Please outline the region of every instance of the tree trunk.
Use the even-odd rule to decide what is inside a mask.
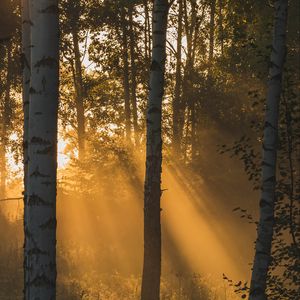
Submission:
[[[23,129],[23,150],[24,172],[24,199],[26,199],[27,185],[28,163],[28,142],[29,108],[29,100],[30,78],[30,27],[29,4],[29,0],[22,0],[22,60],[23,82],[22,96],[23,102],[23,116],[24,120]]]
[[[195,162],[196,154],[197,154],[196,135],[196,109],[195,100],[193,96],[192,96],[190,100],[191,119],[191,161],[194,162]]]
[[[22,0],[22,60],[23,82],[22,94],[23,106],[23,162],[24,168],[23,166],[24,177],[23,181],[24,187],[24,236],[26,235],[25,228],[27,228],[28,219],[27,218],[28,213],[27,212],[28,207],[26,204],[28,184],[28,145],[29,123],[29,101],[30,79],[30,43],[31,45],[30,36],[30,32],[31,24],[30,26],[29,5],[29,0]],[[28,256],[26,250],[26,239],[24,242],[24,266],[28,265],[27,264],[27,258]],[[24,285],[26,281],[25,273],[24,269]]]
[[[149,96],[147,108],[147,136],[146,159],[145,189],[144,192],[144,259],[142,283],[141,300],[158,300],[160,296],[161,257],[161,223],[160,219],[161,175],[162,153],[161,122],[162,124],[162,99],[164,91],[164,75],[166,55],[166,38],[168,14],[169,5],[167,0],[155,0],[153,10],[153,28],[152,35],[153,39],[152,60],[150,71],[150,83]]]
[[[129,21],[130,31],[129,29],[130,37],[130,47],[131,69],[131,101],[132,105],[133,125],[134,130],[135,144],[138,145],[139,143],[139,128],[138,123],[137,102],[137,98],[136,94],[137,84],[136,78],[137,76],[136,67],[136,63],[135,42],[134,34],[133,17],[133,5],[130,5],[129,10]]]
[[[147,69],[148,72],[148,65],[150,65],[151,51],[151,45],[150,20],[149,9],[147,0],[145,0],[143,1],[145,16],[145,26],[144,30],[145,40],[145,57]]]
[[[184,156],[183,160],[185,165],[186,164],[187,164],[188,145],[189,141],[189,136],[191,121],[191,110],[190,106],[187,106],[184,112],[184,113],[186,116],[185,128],[182,129],[186,132],[183,133],[184,147],[183,152]]]
[[[59,37],[58,0],[31,0],[30,10],[31,22],[31,71],[30,94],[29,122],[28,175],[28,195],[25,203],[28,221],[25,230],[25,253],[26,257],[25,274],[25,300],[32,300],[36,299],[51,300],[56,299],[56,190],[57,148],[57,119],[59,84]]]
[[[219,24],[220,36],[221,50],[221,54],[223,57],[224,53],[224,37],[223,20],[223,0],[219,0]]]
[[[146,58],[148,58],[147,63],[148,65],[148,61],[150,65],[151,53],[151,26],[150,22],[149,5],[149,1],[147,0],[143,0],[143,2],[145,13],[145,41],[147,42],[147,46],[145,48],[146,54]]]
[[[210,30],[209,47],[209,63],[211,64],[213,60],[214,48],[214,42],[215,24],[215,16],[216,2],[215,0],[211,0],[210,7]]]
[[[192,101],[194,90],[193,83],[194,61],[195,57],[196,35],[200,24],[197,21],[197,16],[196,3],[195,1],[191,2],[192,7],[191,14],[191,22],[189,22],[188,17],[187,2],[188,1],[184,0],[183,3],[184,25],[187,38],[187,45],[186,64],[184,69],[184,73],[182,83],[182,92],[181,111],[183,116],[186,109],[192,114],[196,112],[193,111],[193,105]],[[181,117],[179,124],[181,132],[183,133],[184,123],[189,121]],[[184,157],[187,157],[185,152]],[[193,128],[191,125],[191,131]]]
[[[84,104],[84,91],[82,73],[81,56],[79,48],[78,34],[77,29],[75,24],[72,29],[72,35],[74,51],[75,63],[75,74],[74,78],[75,80],[74,84],[76,97],[76,102],[77,122],[77,126],[78,148],[78,157],[80,161],[85,158],[85,127]]]
[[[127,22],[124,8],[123,7],[121,11],[122,25],[122,44],[123,50],[122,48],[123,56],[123,81],[124,93],[125,115],[125,126],[126,138],[130,143],[131,135],[131,119],[130,98],[130,93],[129,72],[129,67],[128,60],[129,62],[128,47],[128,33]]]
[[[275,17],[274,32],[271,58],[270,79],[267,98],[263,146],[262,183],[262,188],[260,204],[260,218],[258,228],[258,234],[256,242],[256,249],[253,268],[250,291],[250,300],[263,300],[267,299],[266,290],[268,271],[271,259],[271,252],[274,222],[274,210],[276,190],[276,172],[277,156],[278,134],[279,105],[282,88],[282,76],[286,53],[286,40],[287,20],[288,0],[277,0],[274,5],[275,9]]]
[[[179,158],[180,152],[181,140],[182,128],[179,127],[183,122],[178,120],[183,118],[183,114],[181,110],[181,89],[182,81],[181,70],[182,48],[182,23],[183,11],[182,0],[179,0],[178,21],[178,29],[176,58],[176,76],[175,91],[173,103],[173,153],[176,158]]]

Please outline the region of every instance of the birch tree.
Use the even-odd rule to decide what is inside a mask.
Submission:
[[[38,299],[49,300],[55,299],[56,287],[56,191],[57,119],[58,99],[59,55],[58,12],[58,0],[45,0],[41,1],[30,0],[31,47],[31,58],[30,67],[31,71],[30,92],[29,122],[28,175],[28,194],[25,204],[26,217],[25,232],[25,254],[26,258],[25,271],[25,299],[29,300]]]
[[[147,107],[147,135],[146,158],[146,170],[144,192],[144,259],[141,298],[143,300],[154,300],[159,299],[160,291],[161,261],[161,221],[160,217],[161,179],[162,149],[161,124],[162,122],[162,99],[164,92],[164,75],[166,55],[166,38],[169,4],[167,0],[154,0],[153,15],[152,36],[153,40],[152,55],[152,60],[150,70],[150,74],[149,95]]]
[[[275,14],[275,18],[271,57],[270,78],[267,98],[263,146],[262,183],[262,188],[260,204],[260,218],[258,228],[258,234],[256,242],[256,248],[250,290],[250,300],[260,300],[267,299],[266,292],[267,276],[271,258],[271,252],[274,222],[274,209],[276,197],[276,175],[277,155],[278,133],[279,105],[282,88],[282,76],[286,53],[286,32],[287,20],[288,0],[278,0],[274,2]]]

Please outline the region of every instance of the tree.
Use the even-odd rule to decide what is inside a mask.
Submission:
[[[182,22],[183,12],[183,0],[178,0],[178,23],[177,34],[176,69],[176,78],[174,95],[173,106],[173,152],[177,157],[180,152],[181,137],[182,133],[182,128],[178,125],[180,124],[179,119],[183,117],[183,114],[181,110],[181,92],[182,78],[181,74],[182,64],[182,36],[183,26]]]
[[[121,9],[121,16],[122,38],[122,44],[123,64],[124,62],[123,71],[123,81],[124,93],[125,115],[125,119],[126,137],[127,141],[130,141],[131,137],[131,118],[130,97],[130,92],[129,71],[129,65],[128,44],[128,26],[126,16],[126,10],[123,6]]]
[[[139,143],[139,137],[140,133],[139,132],[138,119],[137,98],[136,92],[137,88],[137,77],[136,58],[135,41],[136,43],[135,36],[134,23],[133,19],[134,9],[134,5],[130,3],[129,8],[129,35],[130,39],[129,41],[130,47],[131,69],[131,102],[132,106],[133,124],[134,132],[135,144],[138,145]]]
[[[30,66],[31,72],[30,91],[28,161],[28,177],[27,198],[25,202],[26,217],[25,222],[25,255],[26,259],[25,270],[25,299],[41,299],[45,300],[55,299],[56,289],[56,183],[57,127],[59,59],[58,1],[54,0],[37,1],[32,0],[30,4],[31,30],[31,59]]]
[[[219,37],[221,50],[221,54],[223,57],[224,51],[224,40],[223,23],[223,0],[219,0],[219,13],[218,17]]]
[[[152,39],[153,37],[152,60],[150,70],[150,78],[149,95],[147,107],[147,135],[146,158],[146,170],[144,192],[144,259],[141,298],[143,300],[154,300],[159,299],[160,295],[161,257],[161,224],[160,217],[161,209],[160,205],[161,191],[162,145],[161,129],[162,117],[162,99],[164,92],[164,76],[166,56],[166,39],[167,27],[169,4],[167,0],[155,0],[153,8],[153,20]]]
[[[29,127],[28,129],[29,117],[29,100],[30,78],[30,29],[29,6],[29,0],[22,0],[22,57],[23,79],[23,89],[22,91],[23,107],[24,124],[23,129],[23,148],[24,170],[24,194],[26,198],[26,196],[28,164],[28,133]]]
[[[75,96],[76,122],[76,127],[78,150],[78,157],[80,161],[85,158],[86,138],[85,101],[86,96],[83,76],[84,74],[84,69],[82,65],[82,57],[80,49],[80,43],[82,38],[80,33],[86,29],[83,25],[81,18],[85,16],[84,11],[86,8],[84,3],[80,0],[72,1],[67,0],[65,1],[61,1],[62,20],[61,24],[63,44],[69,46],[64,48],[63,47],[64,58],[68,59],[72,73]],[[68,52],[68,57],[65,53]]]
[[[191,144],[191,152],[192,162],[195,158],[196,152],[196,113],[195,92],[193,78],[195,74],[195,63],[196,57],[197,39],[199,35],[199,28],[201,21],[201,17],[198,16],[197,5],[196,1],[192,0],[190,4],[191,5],[190,20],[189,17],[188,8],[188,4],[187,0],[184,0],[183,4],[184,18],[184,24],[187,43],[186,51],[187,55],[185,67],[184,72],[182,87],[182,102],[181,107],[182,111],[181,114],[184,114],[185,110],[187,110],[187,119],[186,121],[188,129],[190,126]],[[182,132],[184,125],[184,118],[181,117],[179,124],[179,131]]]
[[[29,5],[29,0],[22,0],[21,6],[22,18],[22,57],[23,79],[22,85],[23,115],[23,166],[24,178],[23,182],[24,186],[24,235],[26,235],[25,229],[28,221],[27,218],[27,210],[28,206],[26,205],[28,182],[28,155],[29,121],[29,102],[30,94],[29,96],[30,82],[30,40],[30,32],[31,24],[30,26]],[[26,261],[27,257],[26,250],[26,238],[24,244],[24,266],[27,265]],[[25,282],[25,273],[24,271],[24,284]]]
[[[144,49],[145,55],[145,59],[147,66],[150,65],[151,49],[151,28],[150,23],[151,25],[149,10],[149,1],[145,0],[143,0],[144,14],[145,19],[144,24],[144,45],[145,51]]]
[[[276,195],[276,170],[277,162],[278,130],[279,106],[282,87],[282,76],[286,53],[286,32],[287,20],[288,0],[277,0],[274,5],[275,9],[275,18],[273,40],[271,58],[270,79],[266,107],[266,111],[264,132],[263,149],[262,178],[262,188],[260,204],[260,218],[258,228],[258,232],[250,290],[250,300],[254,300],[267,299],[266,292],[267,275],[271,259],[271,251],[273,234],[274,220],[274,210]]]
[[[83,75],[81,61],[81,56],[79,46],[78,31],[78,26],[77,26],[79,18],[79,11],[78,13],[79,8],[75,8],[72,20],[72,25],[71,32],[73,44],[75,65],[74,72],[74,83],[76,98],[77,125],[78,145],[79,161],[85,157],[85,126],[84,105],[84,94]],[[77,5],[80,6],[80,4]]]
[[[212,64],[213,57],[214,53],[214,45],[215,27],[215,18],[216,2],[215,0],[211,0],[210,7],[210,30],[209,47],[209,63]]]

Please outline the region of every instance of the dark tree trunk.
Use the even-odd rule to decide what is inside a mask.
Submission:
[[[183,133],[184,123],[189,121],[191,126],[187,126],[186,128],[190,128],[191,132],[190,133],[192,138],[197,132],[192,132],[194,127],[193,126],[193,117],[195,120],[195,113],[193,99],[193,81],[194,63],[196,47],[197,36],[197,32],[200,24],[197,20],[197,16],[196,3],[192,1],[191,19],[190,23],[188,19],[187,2],[188,1],[184,0],[183,5],[183,12],[185,31],[187,38],[187,53],[186,64],[184,69],[184,73],[182,85],[182,93],[181,110],[183,117],[187,108],[188,112],[188,116],[190,117],[190,120],[180,119],[179,125]],[[184,153],[184,157],[187,158],[187,153]],[[195,143],[194,145],[194,151],[195,149]],[[184,148],[187,149],[187,147]]]
[[[191,119],[191,158],[192,162],[195,162],[196,155],[197,151],[196,136],[196,110],[195,99],[192,97],[190,100]]]
[[[22,86],[23,114],[23,150],[24,178],[23,182],[24,186],[24,234],[25,237],[25,228],[27,228],[28,218],[27,219],[28,213],[27,197],[28,185],[28,148],[29,126],[29,102],[30,80],[30,46],[31,42],[30,35],[30,27],[29,4],[29,0],[22,0],[22,63],[22,67],[23,75]],[[28,255],[27,250],[26,241],[24,241],[24,267],[28,265],[27,260]],[[24,285],[26,282],[26,273],[24,269]]]
[[[179,0],[178,21],[178,29],[176,58],[176,76],[175,91],[173,103],[173,153],[176,158],[179,158],[180,154],[181,141],[182,131],[183,129],[181,125],[183,122],[182,120],[184,117],[181,107],[181,101],[182,103],[181,94],[182,79],[181,72],[182,46],[182,23],[183,11],[182,0]]]
[[[145,0],[143,1],[145,16],[145,26],[144,30],[145,46],[145,57],[147,69],[147,71],[149,71],[148,66],[150,65],[151,51],[151,33],[150,22],[149,5],[147,0]],[[149,73],[150,72],[146,73],[149,74]]]
[[[210,30],[209,47],[209,63],[211,64],[213,60],[214,50],[215,29],[215,18],[216,2],[215,0],[211,0],[210,7]]]
[[[219,23],[220,37],[221,51],[222,57],[224,54],[224,37],[223,20],[223,0],[219,0]]]
[[[81,56],[79,48],[78,32],[77,31],[76,24],[72,29],[72,37],[74,50],[75,66],[74,82],[76,101],[77,132],[78,142],[78,154],[79,160],[84,159],[85,155],[85,127],[84,104],[84,90],[82,73]]]
[[[22,0],[22,61],[23,83],[22,91],[23,109],[23,116],[24,120],[23,129],[23,151],[24,173],[24,199],[26,198],[27,190],[27,185],[28,163],[28,140],[29,118],[29,100],[30,78],[30,30],[29,7],[29,0]]]
[[[135,144],[138,145],[139,143],[139,135],[140,135],[138,123],[138,118],[137,99],[136,92],[137,86],[137,82],[136,77],[137,79],[136,62],[135,41],[134,33],[133,14],[133,5],[130,5],[129,10],[129,22],[130,30],[129,28],[130,36],[130,47],[131,69],[131,100],[132,106],[133,124],[134,132]]]
[[[160,217],[161,179],[162,149],[161,126],[162,101],[164,90],[164,75],[166,55],[166,38],[168,14],[169,5],[167,0],[155,0],[153,10],[153,30],[152,34],[153,38],[152,61],[150,75],[150,83],[149,96],[147,108],[147,136],[146,159],[146,168],[144,198],[144,259],[142,283],[141,296],[141,300],[159,300],[160,294],[161,258],[161,224]]]
[[[131,119],[130,98],[130,92],[129,71],[129,65],[128,60],[129,62],[128,47],[128,24],[127,24],[125,8],[122,8],[121,12],[122,32],[122,48],[123,58],[123,80],[124,96],[125,118],[125,128],[126,138],[128,142],[131,142]]]

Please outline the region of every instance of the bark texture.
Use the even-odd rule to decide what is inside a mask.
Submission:
[[[57,128],[59,61],[58,0],[30,0],[31,34],[31,69],[29,121],[28,176],[28,194],[25,203],[27,214],[27,220],[25,228],[25,255],[26,259],[25,272],[25,300],[52,300],[56,298],[56,206]]]
[[[158,300],[160,293],[161,259],[161,222],[160,218],[161,178],[162,150],[161,125],[162,119],[162,100],[164,92],[164,75],[166,55],[166,37],[168,13],[169,5],[167,0],[155,0],[153,10],[153,28],[152,35],[153,39],[152,60],[150,70],[150,80],[149,95],[147,109],[147,135],[146,158],[146,171],[144,193],[144,260],[142,284],[141,300]]]
[[[260,218],[258,228],[258,234],[256,242],[256,248],[250,290],[250,300],[263,300],[267,299],[266,291],[268,270],[270,265],[274,222],[274,208],[276,197],[276,175],[277,155],[278,133],[279,106],[282,87],[282,78],[283,70],[286,54],[286,33],[288,4],[288,0],[277,0],[274,5],[275,9],[275,19],[271,58],[270,78],[267,99],[263,146],[262,183],[262,189],[260,203]]]

